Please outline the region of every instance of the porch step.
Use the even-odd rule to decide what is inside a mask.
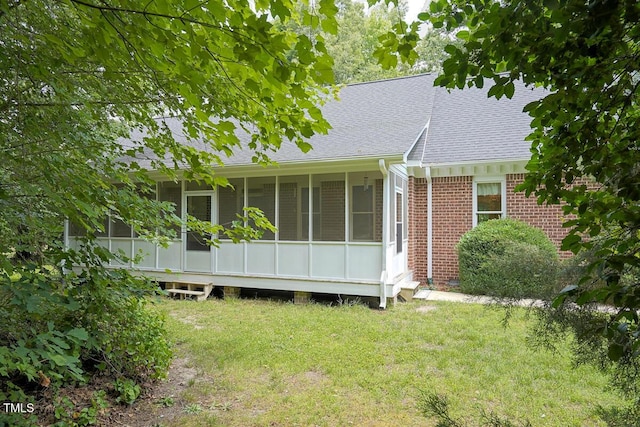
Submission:
[[[420,284],[420,282],[416,281],[407,281],[402,284],[399,296],[403,300],[409,302],[415,297],[416,291]]]
[[[418,291],[413,297],[415,299],[425,300],[428,299],[429,295],[431,292],[431,290],[427,289],[422,289]]]
[[[196,298],[197,301],[205,301],[213,289],[213,282],[199,282],[201,283],[190,281],[173,281],[171,282],[167,282],[165,286],[165,291],[171,295],[176,295],[183,299],[188,296],[192,296]]]

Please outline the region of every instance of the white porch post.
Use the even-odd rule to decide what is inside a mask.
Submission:
[[[387,262],[386,255],[389,238],[389,218],[390,214],[389,209],[389,186],[388,182],[389,178],[388,170],[385,163],[384,159],[379,159],[379,168],[383,176],[383,196],[382,229],[381,265],[383,269],[380,281],[380,302],[379,307],[383,309],[386,308],[387,298],[386,288],[387,274]]]

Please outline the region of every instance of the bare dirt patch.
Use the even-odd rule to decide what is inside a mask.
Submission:
[[[437,307],[432,305],[422,305],[417,308],[416,309],[417,312],[422,313],[427,313],[433,311],[437,309]]]
[[[173,420],[182,414],[181,410],[185,404],[182,400],[182,394],[189,385],[198,375],[197,371],[189,366],[188,359],[184,358],[175,358],[169,370],[167,379],[159,381],[145,389],[144,393],[133,405],[112,407],[107,414],[100,419],[100,425],[111,426],[150,427],[162,425]]]
[[[54,402],[61,406],[63,401],[70,412],[69,417],[81,419],[83,409],[91,407],[95,392],[99,390],[107,391],[103,398],[110,406],[106,409],[100,409],[96,416],[96,425],[105,426],[153,427],[163,425],[182,415],[185,404],[182,397],[185,391],[198,375],[197,371],[189,366],[188,360],[184,358],[175,358],[169,370],[167,378],[153,383],[141,384],[142,393],[132,405],[124,405],[115,401],[113,378],[97,375],[88,384],[76,387],[71,386],[55,391],[47,389],[42,391],[35,405],[36,413],[42,425],[49,425],[56,422]]]
[[[183,317],[173,316],[175,319],[183,323],[193,326],[194,329],[198,330],[203,329],[203,326],[198,323],[198,318],[194,316],[187,316]]]

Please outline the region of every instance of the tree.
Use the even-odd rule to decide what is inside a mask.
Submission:
[[[443,73],[435,83],[449,88],[480,87],[490,82],[489,95],[497,98],[513,96],[516,80],[547,90],[545,98],[524,107],[532,118],[531,159],[527,166],[528,174],[519,189],[529,195],[535,195],[540,203],[563,204],[569,232],[563,243],[563,249],[590,252],[585,258],[588,265],[577,280],[559,294],[547,314],[579,333],[581,352],[600,362],[606,359],[616,362],[624,385],[637,392],[637,370],[640,347],[638,320],[640,301],[640,146],[639,106],[640,3],[625,0],[557,1],[438,0],[431,3],[429,12],[419,16],[435,27],[456,34],[462,46],[448,45],[446,50],[450,57],[443,63]],[[415,35],[411,31],[395,36],[400,46],[407,45]],[[597,313],[594,308],[603,303],[611,304],[615,311],[612,315]],[[392,49],[387,55],[410,56],[401,49]]]
[[[337,31],[333,33],[322,30],[322,28],[312,29],[300,25],[294,21],[289,21],[283,26],[300,34],[312,35],[308,32],[316,33],[323,38],[328,54],[333,60],[333,70],[335,78],[335,83],[340,84],[368,81],[405,75],[409,72],[409,67],[401,67],[394,69],[384,69],[376,61],[373,55],[378,43],[378,37],[390,30],[394,22],[402,22],[405,13],[403,7],[376,5],[366,12],[364,3],[350,0],[339,0],[335,2],[337,10],[336,15]],[[302,3],[298,5],[298,13],[304,13],[313,6]]]
[[[327,49],[334,60],[334,71],[336,78],[336,83],[347,83],[367,81],[395,77],[403,73],[398,68],[385,70],[374,60],[373,53],[377,45],[378,37],[391,29],[392,22],[389,18],[390,13],[398,14],[397,20],[403,20],[402,12],[394,8],[392,12],[378,7],[365,14],[364,4],[347,0],[338,1],[338,11],[337,20],[340,27],[336,35],[327,35]]]
[[[0,400],[24,401],[20,393],[29,390],[40,374],[55,385],[82,380],[85,368],[95,362],[96,369],[113,369],[112,375],[136,375],[146,371],[145,359],[151,362],[152,375],[162,375],[168,359],[159,321],[144,310],[144,298],[156,289],[148,282],[103,267],[116,256],[94,244],[95,234],[104,231],[104,217],[130,224],[138,235],[163,242],[181,221],[170,203],[156,202],[148,170],[159,170],[165,180],[175,180],[184,168],[186,177],[225,186],[224,178],[213,175],[211,166],[219,166],[240,144],[237,131],[249,132],[255,162],[269,162],[268,153],[289,140],[304,151],[311,149],[305,140],[313,134],[326,132],[329,126],[318,108],[331,93],[332,63],[321,36],[298,34],[274,25],[274,18],[335,34],[337,10],[332,1],[320,0],[303,13],[297,13],[291,0],[234,1],[153,0],[146,2],[123,0],[10,0],[0,2],[0,254],[0,263]],[[257,229],[271,227],[259,212],[252,209],[244,218],[252,227],[227,228],[190,220],[189,226],[204,233],[227,233],[237,240],[254,237]],[[70,252],[61,247],[64,219],[85,232],[85,246]],[[177,143],[175,133],[207,142],[202,151]],[[183,129],[170,129],[162,117],[180,116]],[[72,263],[86,266],[80,275],[69,270]],[[143,138],[122,142],[134,131],[142,132]],[[140,327],[147,322],[153,331]],[[16,332],[14,325],[26,325]]]
[[[372,5],[365,11],[365,3],[349,0],[338,0],[336,4],[337,10],[336,19],[338,30],[334,35],[320,29],[310,31],[319,32],[324,41],[328,54],[333,60],[333,69],[336,84],[343,84],[370,81],[411,75],[439,70],[446,55],[443,47],[452,39],[437,31],[430,31],[417,41],[416,48],[417,54],[415,64],[395,63],[393,67],[385,69],[376,58],[380,38],[386,38],[388,34],[394,34],[394,28],[403,30],[407,28],[405,21],[407,9],[406,2],[402,1],[396,6],[380,2]],[[290,20],[286,27],[298,33],[310,35],[308,27],[303,27]],[[297,7],[300,13],[309,7],[301,4]]]
[[[230,7],[223,2],[155,1],[143,5],[128,1],[97,2],[71,1],[4,2],[0,12],[2,35],[0,106],[4,120],[0,123],[3,146],[2,220],[9,229],[25,223],[20,216],[35,202],[51,206],[40,206],[28,221],[39,221],[52,213],[63,215],[93,230],[101,228],[100,218],[107,210],[126,219],[135,213],[126,211],[106,179],[128,183],[142,180],[144,169],[140,163],[122,162],[122,157],[153,157],[145,167],[161,170],[170,180],[181,163],[193,170],[193,175],[212,180],[206,165],[220,164],[239,144],[236,127],[250,132],[256,161],[267,161],[267,152],[280,146],[284,135],[304,150],[310,149],[304,138],[328,128],[319,111],[324,86],[332,83],[331,61],[321,41],[275,28],[268,15],[335,31],[335,8],[331,2],[319,1],[319,9],[296,16],[291,2],[271,1],[256,2],[255,12],[247,1]],[[183,120],[183,132],[189,139],[201,138],[209,143],[209,152],[198,152],[176,143],[173,134],[158,117],[178,114]],[[131,128],[147,129],[146,139],[122,147],[113,136],[126,136]],[[2,238],[3,251],[16,244],[8,233]],[[295,59],[287,60],[285,52],[296,51]],[[67,195],[61,196],[61,183],[65,183]],[[148,222],[147,232],[158,224]],[[168,156],[173,161],[168,167],[164,161]],[[25,224],[30,229],[41,228],[34,224]],[[82,209],[82,205],[93,205],[93,209]]]

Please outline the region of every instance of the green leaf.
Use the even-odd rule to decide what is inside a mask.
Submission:
[[[494,84],[489,90],[487,94],[488,97],[495,97],[496,99],[500,99],[504,94],[504,86],[503,86],[499,84]]]
[[[510,99],[513,97],[515,90],[515,86],[513,82],[508,82],[504,87],[504,93],[506,97]]]
[[[466,41],[468,41],[470,37],[470,32],[467,30],[461,30],[457,32],[456,33],[456,37],[459,39]]]
[[[567,295],[565,294],[560,294],[553,299],[551,307],[554,309],[557,309],[563,305],[567,297]]]
[[[561,248],[563,250],[572,250],[572,251],[576,250],[576,247],[581,241],[582,240],[580,236],[576,234],[569,234],[569,235],[565,237],[562,241]]]
[[[66,332],[67,335],[81,341],[85,341],[88,340],[89,336],[87,330],[83,328],[75,328]]]
[[[620,360],[624,355],[624,348],[622,345],[615,343],[609,345],[608,350],[608,355],[609,359],[615,362]]]
[[[67,358],[64,356],[60,354],[50,353],[49,356],[49,360],[55,364],[56,365],[62,367],[67,365]]]

